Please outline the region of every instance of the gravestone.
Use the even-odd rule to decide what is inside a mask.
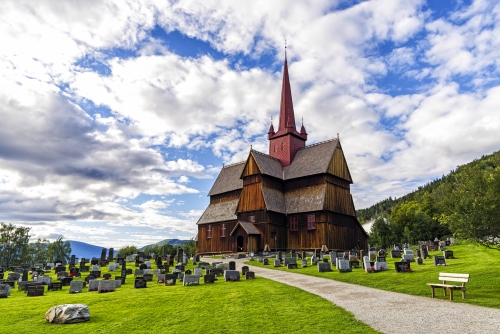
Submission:
[[[97,278],[101,277],[101,271],[92,271],[91,270],[90,275],[92,275]]]
[[[182,265],[183,261],[183,249],[180,247],[178,247],[177,252],[177,259],[176,257],[177,263],[181,263]]]
[[[48,276],[40,276],[42,277],[38,277],[37,282],[41,283],[43,285],[48,285],[52,283],[52,277]]]
[[[4,284],[8,284],[7,285],[11,286],[11,288],[15,288],[15,285],[17,281],[13,280],[4,280],[0,283]]]
[[[109,248],[108,256],[107,260],[110,262],[112,262],[114,257],[114,248]]]
[[[191,270],[187,270],[183,273],[186,275],[191,275],[192,273],[192,271]]]
[[[151,269],[152,267],[152,262],[150,261],[145,261],[145,265],[148,267],[145,269]]]
[[[318,262],[318,258],[314,255],[311,257],[310,263],[311,261],[311,266],[315,266]]]
[[[255,279],[255,273],[251,271],[247,271],[245,274],[245,278],[246,280]]]
[[[298,269],[297,264],[298,263],[289,263],[287,266],[288,269]]]
[[[114,271],[118,268],[118,264],[114,263],[112,263],[108,265],[108,271]]]
[[[403,261],[408,262],[413,262],[414,260],[414,255],[413,250],[406,248],[405,247],[403,257]]]
[[[287,266],[290,264],[295,264],[295,265],[297,264],[296,259],[296,257],[290,257],[292,258],[288,257],[290,258],[285,258],[284,261],[284,265]]]
[[[99,284],[100,280],[90,280],[88,283],[88,292],[98,291]]]
[[[103,275],[103,279],[105,280],[109,280],[112,276],[111,274],[107,273]]]
[[[199,279],[200,277],[196,275],[189,275],[185,274],[183,280],[183,284],[184,286],[199,285]]]
[[[341,272],[350,272],[353,270],[350,268],[349,261],[345,259],[344,259],[338,259],[338,270]]]
[[[176,265],[175,268],[176,269],[181,271],[182,273],[185,269],[185,266],[181,264],[180,265]]]
[[[336,263],[336,261],[337,253],[333,251],[328,255],[330,255],[330,259],[331,263]]]
[[[368,254],[370,262],[375,262],[376,260],[376,251],[369,251]]]
[[[224,273],[224,277],[225,281],[239,281],[240,279],[240,272],[235,270],[226,270]],[[278,260],[277,260],[278,262],[280,261]]]
[[[100,261],[106,261],[106,253],[107,249],[106,248],[102,248],[101,253]]]
[[[144,274],[144,270],[140,269],[136,269],[134,273],[135,278],[136,277],[139,276],[143,276]]]
[[[144,274],[143,277],[147,282],[148,280],[148,282],[153,280],[153,275],[151,274]]]
[[[184,274],[182,273],[177,273],[177,277],[178,281],[182,282],[184,278]]]
[[[70,262],[70,267],[72,267],[76,265],[76,259],[75,255],[71,255]]]
[[[157,269],[158,267],[163,265],[161,257],[158,256],[156,259],[156,263]]]
[[[202,272],[202,268],[194,268],[194,275],[196,275],[200,277],[203,276]]]
[[[378,252],[378,256],[382,257],[386,257],[387,252],[386,251],[385,249],[380,249]]]
[[[98,265],[99,261],[98,259],[94,258],[91,260],[91,265]]]
[[[306,259],[306,252],[304,251],[301,252],[301,257],[302,259]]]
[[[420,250],[421,256],[424,260],[425,259],[429,258],[428,249],[427,245],[420,245]]]
[[[363,256],[363,265],[365,272],[370,273],[374,271],[375,269],[376,268],[372,267],[368,256]]]
[[[134,283],[134,288],[146,288],[147,286],[147,281],[142,277],[136,277]]]
[[[48,290],[54,291],[61,290],[62,290],[62,283],[60,282],[54,282],[49,285],[48,286]]]
[[[229,270],[236,270],[236,262],[234,261],[229,261]]]
[[[44,286],[42,285],[28,285],[27,288],[27,295],[28,297],[39,296],[43,296],[44,294]]]
[[[263,265],[269,265],[269,261],[268,258],[264,258],[263,261]]]
[[[349,261],[357,261],[359,260],[358,253],[355,251],[350,251],[349,254]]]
[[[275,259],[274,262],[274,267],[279,267],[281,265],[281,261],[279,259]]]
[[[92,265],[91,270],[92,271],[100,271],[100,267],[97,265]]]
[[[64,277],[63,279],[62,277],[61,284],[64,286],[69,286],[72,281],[73,281],[73,277]]]
[[[4,282],[0,283],[0,298],[6,298],[10,295],[11,287],[11,286],[7,284],[3,284],[3,283]]]
[[[416,261],[417,265],[422,265],[423,264],[423,260],[422,257],[417,257]]]
[[[214,283],[216,279],[215,276],[215,275],[208,274],[204,276],[204,283]]]
[[[296,251],[294,250],[291,251],[291,256],[292,258],[296,258]]]
[[[330,272],[332,271],[331,266],[332,265],[328,262],[319,262],[317,265],[318,272]]]
[[[188,254],[184,253],[182,258],[182,262],[184,265],[187,264],[188,260],[187,255]]]
[[[391,258],[401,258],[402,256],[401,251],[399,250],[391,250]]]
[[[21,275],[18,273],[15,272],[13,273],[8,274],[7,279],[7,280],[11,281],[10,280],[18,281],[20,279]]]
[[[307,266],[307,258],[306,260],[305,258],[301,260],[301,264],[302,268],[308,267]]]
[[[446,259],[454,259],[454,255],[453,251],[449,250],[445,250],[444,252],[443,250],[443,255],[445,258]]]
[[[321,249],[315,249],[315,257],[318,259],[322,258],[321,257]]]
[[[410,262],[405,261],[401,261],[399,262],[395,262],[395,266],[396,272],[400,273],[401,272],[409,272],[411,271]]]
[[[148,274],[152,274],[151,269],[144,269],[143,272],[144,275]]]
[[[243,277],[248,270],[249,272],[249,267],[247,266],[242,266],[242,275]]]
[[[98,291],[99,293],[114,292],[116,288],[116,285],[115,280],[100,280],[98,286]]]
[[[125,284],[126,278],[127,277],[123,275],[121,276],[115,276],[115,280],[121,280],[121,283],[122,285]]]
[[[70,293],[81,293],[83,289],[83,287],[84,281],[72,281],[70,285],[69,292]]]
[[[444,256],[434,256],[434,265],[437,266],[446,266],[446,261]]]
[[[80,272],[88,272],[90,271],[90,267],[88,266],[80,266]]]
[[[418,256],[416,257],[421,257],[421,253],[419,248],[418,248],[414,250],[414,255]]]
[[[377,271],[381,271],[388,270],[388,266],[386,261],[386,257],[384,256],[378,256],[375,263],[375,270]]]
[[[166,286],[175,285],[177,277],[176,275],[172,274],[165,274],[164,281],[164,285]]]
[[[111,280],[115,282],[115,288],[117,288],[121,287],[122,283],[122,280],[120,279],[114,279],[116,280]]]
[[[165,275],[167,274],[158,274],[157,277],[157,283],[165,283]]]

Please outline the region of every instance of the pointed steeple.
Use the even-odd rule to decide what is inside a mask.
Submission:
[[[268,139],[270,139],[274,136],[275,132],[272,121],[272,116],[271,119],[271,123],[268,133]]]
[[[303,119],[302,117],[302,124],[300,133],[303,138],[307,140],[307,133],[304,126]]]
[[[278,132],[296,132],[296,126],[295,122],[293,104],[289,78],[287,60],[285,51],[285,57],[283,77],[282,86],[281,103],[280,110],[280,118],[279,123]]]

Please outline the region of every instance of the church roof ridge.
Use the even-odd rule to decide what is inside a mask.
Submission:
[[[271,158],[279,162],[280,160],[274,157],[272,157],[272,156],[256,150],[251,149],[251,152],[254,152],[269,158]]]
[[[224,165],[223,168],[226,168],[233,167],[240,164],[246,163],[246,161],[243,161],[235,163],[228,165]]]
[[[302,148],[299,148],[297,151],[305,149],[319,145],[324,144],[330,142],[336,141],[339,139],[335,138],[333,138],[328,140],[327,140],[316,143],[309,145],[306,146]]]

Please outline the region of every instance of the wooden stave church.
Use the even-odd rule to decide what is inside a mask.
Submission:
[[[275,133],[272,123],[268,133],[269,145],[269,155],[251,149],[246,161],[223,167],[209,193],[210,204],[197,222],[196,253],[201,254],[212,254],[242,252],[258,252],[264,250],[266,246],[273,250],[311,250],[321,248],[324,244],[329,250],[367,249],[368,236],[356,217],[354,205],[350,191],[352,180],[339,138],[337,138],[306,146],[307,134],[303,124],[299,133],[296,129],[286,56],[285,56],[279,126]]]

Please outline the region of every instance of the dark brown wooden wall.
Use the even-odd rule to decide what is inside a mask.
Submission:
[[[325,198],[324,209],[327,210],[345,214],[355,216],[355,211],[349,189],[344,188],[327,182],[326,187],[326,194]]]
[[[210,202],[211,204],[233,200],[239,198],[239,197],[241,193],[241,189],[239,189],[237,190],[221,194],[216,195],[212,195],[210,198]]]
[[[334,175],[346,180],[352,182],[352,181],[346,161],[342,150],[340,146],[340,144],[335,150],[334,154],[329,166],[328,167],[327,172]]]
[[[265,209],[265,203],[261,187],[262,187],[262,183],[260,181],[259,183],[255,183],[244,186],[239,201],[237,209],[238,212],[245,211],[258,210]]]
[[[198,225],[198,231],[197,252],[200,254],[231,252],[236,252],[236,239],[229,235],[235,226],[237,221],[232,221],[230,222],[226,222],[226,237],[220,237],[221,233],[221,223],[209,224]],[[208,239],[207,236],[207,230],[209,225],[211,225],[212,229],[212,238]]]

